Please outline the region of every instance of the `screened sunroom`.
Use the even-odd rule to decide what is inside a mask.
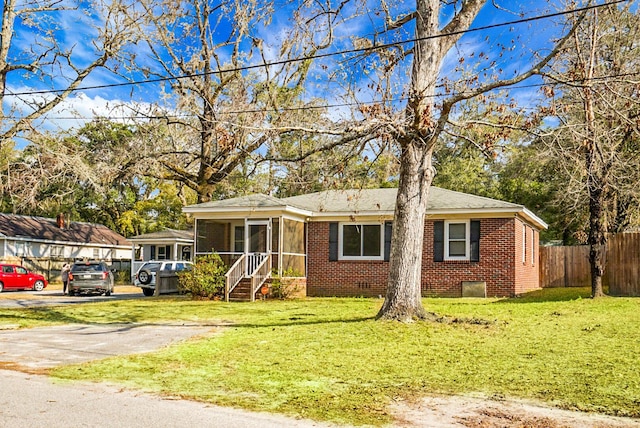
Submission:
[[[287,274],[291,276],[305,276],[306,268],[306,224],[302,221],[281,217],[270,218],[220,219],[196,219],[196,255],[218,253],[227,266],[231,266],[240,258],[244,256],[247,260],[247,274],[268,255],[272,256],[270,267],[280,275]]]
[[[183,211],[194,214],[195,225],[195,256],[217,253],[229,268],[227,275],[228,290],[226,292],[227,297],[244,280],[251,283],[251,297],[272,273],[281,276],[306,277],[306,252],[307,230],[305,219],[310,213],[291,206],[283,205],[281,200],[264,195],[253,195],[229,200],[211,202],[185,207]]]

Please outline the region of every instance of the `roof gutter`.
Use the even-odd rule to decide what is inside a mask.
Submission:
[[[247,212],[247,210],[251,212],[268,212],[279,211],[293,214],[305,217],[309,217],[313,215],[313,212],[288,205],[283,206],[268,206],[252,207],[248,206],[242,207],[219,207],[211,208],[192,206],[183,207],[183,212],[195,214],[198,213],[240,213],[242,214]]]
[[[517,207],[491,208],[468,209],[449,209],[427,210],[426,216],[439,216],[462,215],[471,216],[481,214],[489,215],[494,214],[504,214],[519,215],[529,222],[542,229],[548,229],[547,223],[523,206]],[[315,219],[343,217],[345,218],[353,216],[364,217],[386,217],[393,218],[394,211],[387,211],[377,211],[327,212],[314,213],[308,217]]]

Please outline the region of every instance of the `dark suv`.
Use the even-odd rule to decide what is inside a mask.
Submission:
[[[72,265],[69,276],[69,286],[68,284],[69,295],[78,295],[82,293],[99,293],[108,296],[113,292],[114,284],[114,276],[113,271],[109,269],[106,263],[98,261],[89,261],[85,262],[77,262]]]

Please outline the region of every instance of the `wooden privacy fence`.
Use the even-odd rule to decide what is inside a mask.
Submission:
[[[591,280],[589,260],[589,246],[552,246],[552,247],[540,247],[540,282],[542,287],[579,287],[590,286]]]
[[[625,233],[612,236],[607,245],[607,264],[605,272],[604,284],[609,286],[609,294],[617,296],[640,296],[640,233]]]
[[[640,233],[624,233],[610,236],[607,243],[605,259],[605,272],[602,285],[609,286],[609,294],[619,296],[640,296]],[[591,285],[591,278],[588,246],[561,246],[557,247],[540,247],[540,283],[542,287],[586,287]]]

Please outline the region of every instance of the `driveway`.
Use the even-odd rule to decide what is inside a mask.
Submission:
[[[142,324],[110,324],[104,325],[68,324],[64,325],[26,329],[0,330],[0,362],[5,365],[9,364],[21,370],[32,372],[65,364],[71,364],[106,358],[112,356],[150,352],[197,335],[211,334],[215,327],[177,324],[146,325]]]
[[[131,299],[144,298],[140,288],[132,286],[115,286],[114,293],[110,296],[91,295],[75,296],[64,295],[59,285],[55,284],[40,292],[32,291],[7,291],[0,293],[0,308],[18,308],[35,307],[56,305],[77,304],[90,302],[105,301],[127,300]]]

